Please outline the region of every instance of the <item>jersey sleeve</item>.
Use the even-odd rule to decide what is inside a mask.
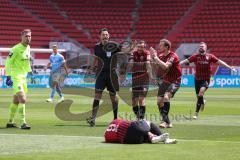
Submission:
[[[9,55],[7,59],[5,64],[6,76],[11,76],[11,67],[13,63],[17,56],[17,53],[15,49],[16,48],[12,48],[9,53]]]
[[[173,63],[179,63],[179,61],[180,61],[178,56],[176,54],[174,57]]]
[[[169,59],[167,62],[173,64],[178,62],[179,60],[177,56],[173,54]]]
[[[211,54],[210,57],[211,57],[210,60],[212,63],[215,63],[219,61],[219,59],[215,56]]]
[[[196,54],[193,55],[188,58],[189,63],[196,62],[197,58],[196,59]]]

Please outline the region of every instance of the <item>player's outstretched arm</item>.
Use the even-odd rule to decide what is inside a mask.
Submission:
[[[219,61],[217,63],[225,67],[230,69],[235,72],[236,72],[236,69],[232,66],[230,66],[225,62],[221,60],[217,60]]]
[[[152,78],[153,80],[153,73],[150,61],[147,61],[146,64],[147,72],[151,80]]]
[[[189,60],[187,59],[183,60],[180,62],[180,65],[187,64],[189,63]]]

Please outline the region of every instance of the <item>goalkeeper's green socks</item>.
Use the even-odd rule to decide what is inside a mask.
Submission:
[[[11,123],[15,122],[14,121],[15,114],[17,110],[18,106],[17,104],[12,103],[10,104],[9,113],[10,116],[9,121]]]
[[[25,116],[25,104],[21,103],[19,103],[18,107],[18,111],[20,118],[20,123],[22,124],[26,123]]]

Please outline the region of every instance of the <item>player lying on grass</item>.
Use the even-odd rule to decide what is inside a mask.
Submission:
[[[212,63],[217,63],[230,69],[234,71],[235,71],[234,67],[230,66],[224,62],[213,55],[214,54],[207,53],[207,44],[203,42],[202,41],[199,45],[199,48],[198,53],[196,53],[192,55],[187,59],[184,60],[180,62],[181,66],[183,64],[190,63],[194,63],[196,67],[195,82],[195,88],[197,99],[196,107],[196,111],[193,117],[193,119],[197,119],[198,117],[199,112],[200,108],[203,112],[205,102],[204,97],[203,97],[205,92],[208,88],[210,82],[211,72],[211,67]]]
[[[105,132],[105,142],[110,143],[118,143],[133,144],[150,143],[154,143],[163,142],[166,144],[176,144],[178,140],[174,139],[170,139],[168,133],[162,133],[160,130],[154,123],[146,121],[147,120],[130,121],[118,119],[114,119],[109,125]]]

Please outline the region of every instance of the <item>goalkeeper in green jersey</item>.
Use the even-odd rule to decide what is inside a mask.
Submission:
[[[13,90],[13,100],[11,104],[10,105],[9,116],[9,121],[6,126],[8,128],[16,128],[17,126],[14,122],[15,113],[18,111],[20,118],[21,129],[30,129],[31,127],[26,123],[25,116],[25,105],[26,101],[27,85],[27,76],[28,72],[31,72],[30,59],[30,47],[29,45],[31,41],[31,31],[30,29],[26,29],[21,32],[21,42],[17,44],[12,48],[6,61],[5,67],[6,71],[7,80],[6,81],[6,85],[11,86],[12,86]]]

